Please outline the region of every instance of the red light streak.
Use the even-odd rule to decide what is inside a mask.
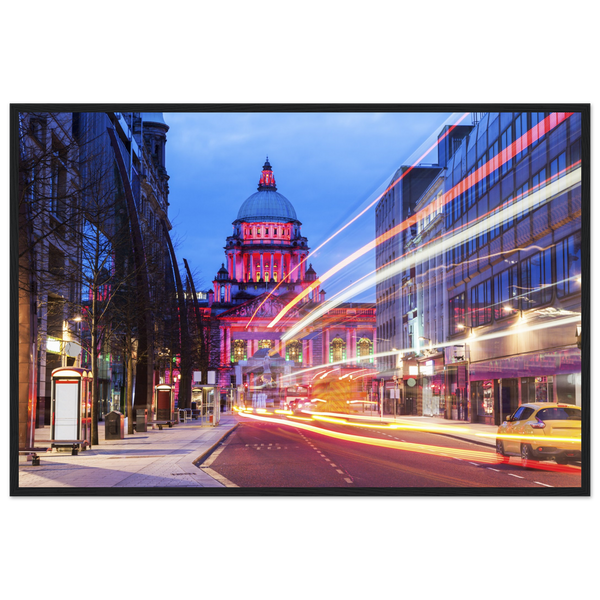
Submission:
[[[508,147],[490,159],[476,171],[455,185],[452,189],[445,193],[440,205],[429,205],[356,251],[329,270],[284,307],[268,326],[270,328],[277,324],[285,314],[314,289],[343,268],[387,240],[416,223],[421,219],[429,215],[441,206],[445,206],[449,202],[475,185],[494,170],[499,168],[518,153],[539,139],[540,135],[546,135],[552,129],[570,117],[573,113],[553,113],[525,133]],[[402,179],[402,176],[380,195],[376,202],[392,187]],[[413,169],[412,165],[403,175]]]

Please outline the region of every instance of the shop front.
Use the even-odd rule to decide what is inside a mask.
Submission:
[[[468,391],[469,387],[469,349],[467,345],[461,345],[451,346],[444,349],[444,359],[445,363],[444,372],[444,386],[445,408],[444,415],[446,419],[467,421],[471,422],[474,416],[472,412]]]
[[[422,415],[432,417],[445,415],[444,376],[444,357],[442,353],[434,355],[424,356],[418,360],[419,376],[420,383],[419,388],[421,399],[420,406]]]
[[[562,402],[581,406],[581,353],[577,348],[569,348],[554,351],[510,357],[470,364],[471,404],[476,411],[476,422],[498,425],[522,404],[534,402]]]

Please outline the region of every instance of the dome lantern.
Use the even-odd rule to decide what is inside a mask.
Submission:
[[[287,223],[292,222],[299,224],[294,207],[288,199],[277,191],[272,168],[267,158],[264,164],[259,183],[258,190],[244,201],[238,212],[234,225],[240,222],[259,222],[270,221]]]
[[[268,160],[268,156],[267,156],[265,164],[264,163],[263,168],[259,182],[258,191],[268,191],[270,190],[275,191],[277,190],[275,181],[271,166]]]

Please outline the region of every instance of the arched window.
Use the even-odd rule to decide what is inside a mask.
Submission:
[[[258,348],[260,349],[265,348],[271,349],[275,343],[271,340],[259,340],[258,344]]]
[[[373,344],[371,340],[363,337],[358,341],[357,345],[359,362],[373,362],[373,357],[372,359],[373,351]]]
[[[233,340],[232,344],[231,353],[231,361],[236,362],[247,359],[247,340]]]
[[[330,362],[342,361],[346,359],[346,345],[344,341],[339,337],[335,337],[330,343]]]
[[[302,364],[302,343],[296,340],[292,340],[286,344],[286,360],[291,360]]]

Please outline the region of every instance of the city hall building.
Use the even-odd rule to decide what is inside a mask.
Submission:
[[[242,203],[233,224],[233,233],[226,239],[225,258],[207,295],[212,317],[212,364],[218,365],[220,389],[245,395],[245,401],[276,403],[290,386],[308,387],[315,373],[304,369],[334,363],[343,372],[361,367],[372,370],[375,345],[375,308],[374,304],[348,303],[337,306],[291,340],[282,340],[284,333],[319,304],[325,302],[325,293],[318,284],[273,327],[267,327],[283,309],[308,287],[317,282],[317,273],[307,258],[310,252],[307,238],[302,235],[302,225],[291,202],[278,191],[272,167],[267,158],[263,166],[257,190]]]

